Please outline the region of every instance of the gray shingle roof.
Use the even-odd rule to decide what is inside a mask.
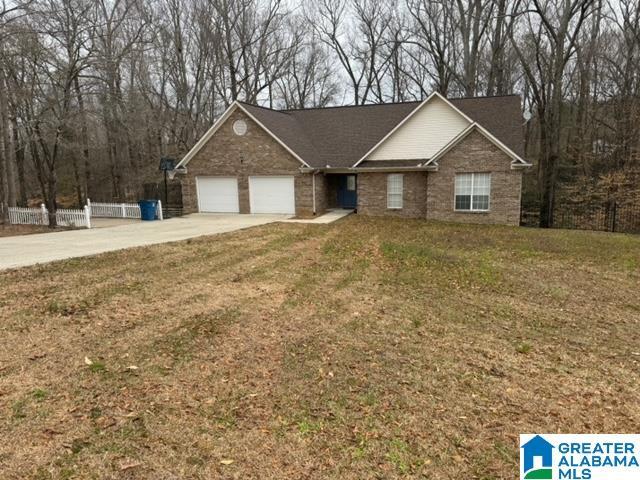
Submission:
[[[328,165],[332,167],[351,167],[422,102],[399,103],[305,109],[299,110],[274,110],[245,103],[241,104],[268,129],[312,167],[322,168]],[[518,155],[523,156],[522,116],[519,96],[499,96],[497,97],[486,97],[450,99],[451,103],[494,135]]]

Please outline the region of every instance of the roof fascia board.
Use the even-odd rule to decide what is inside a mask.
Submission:
[[[354,174],[366,172],[389,172],[412,171],[435,171],[438,169],[437,165],[431,165],[427,166],[423,165],[417,166],[396,166],[374,167],[347,167],[315,168],[300,168],[301,173],[309,173],[322,172],[328,174]]]
[[[447,105],[469,122],[473,124],[473,120],[457,108],[451,102],[438,92],[436,90],[430,95],[412,111],[403,119],[361,158],[352,167],[357,167],[362,162],[372,153],[398,130],[412,117],[435,97],[442,99]]]
[[[237,109],[239,105],[237,101],[234,101],[225,111],[222,115],[213,125],[198,141],[187,153],[180,162],[176,165],[175,169],[186,166],[188,163],[204,146],[215,133],[224,123],[233,112]]]
[[[449,100],[438,92],[435,92],[438,96],[440,98],[453,109],[470,123],[474,123],[474,120],[472,119],[463,112],[458,108]]]
[[[362,172],[399,172],[414,171],[418,172],[423,171],[435,171],[438,169],[437,165],[428,165],[430,166],[400,167],[395,167],[391,166],[383,167],[353,167],[350,171],[355,173]]]

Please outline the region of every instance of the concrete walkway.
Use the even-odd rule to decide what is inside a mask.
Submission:
[[[288,219],[287,215],[235,215],[213,214],[197,214],[163,221],[144,222],[140,221],[123,225],[85,230],[76,230],[0,238],[0,270],[37,264],[135,247],[177,241],[202,236],[228,232]]]
[[[334,209],[328,211],[324,214],[318,217],[310,219],[290,219],[284,220],[285,222],[296,223],[324,224],[328,224],[347,216],[355,211],[351,209]]]

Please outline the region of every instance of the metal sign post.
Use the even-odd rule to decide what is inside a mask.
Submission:
[[[174,170],[176,165],[176,159],[169,157],[161,157],[159,169],[164,172],[164,198],[165,202],[164,203],[167,207],[169,203],[168,200],[168,179],[167,181],[168,172]]]

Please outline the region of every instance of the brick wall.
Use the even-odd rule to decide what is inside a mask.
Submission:
[[[383,215],[431,219],[458,222],[507,224],[518,225],[520,215],[521,171],[510,169],[511,159],[477,131],[472,133],[440,160],[438,172],[405,172],[403,179],[404,189],[403,208],[398,210],[387,209],[387,173],[359,173],[357,179],[358,201],[358,214],[377,216]],[[188,174],[182,178],[183,201],[185,212],[197,212],[197,200],[195,184],[195,176],[234,176],[238,178],[240,213],[249,213],[249,198],[248,177],[252,175],[294,175],[295,181],[296,215],[305,217],[313,215],[312,175],[299,173],[300,163],[265,131],[237,109],[209,141],[188,164]],[[490,212],[454,212],[454,195],[455,173],[491,172]],[[316,191],[316,212],[321,214],[334,203],[331,196],[335,194],[328,177],[318,173],[315,177]],[[248,130],[245,136],[238,136],[233,133],[232,126],[234,121],[242,118],[248,123]]]
[[[398,210],[387,209],[387,173],[358,173],[358,214],[380,216],[385,215],[470,223],[484,223],[518,225],[520,218],[520,203],[522,171],[510,169],[511,158],[478,132],[473,132],[439,161],[439,170],[435,172],[405,172],[403,179],[404,189],[403,208]],[[455,173],[491,173],[491,185],[490,208],[489,212],[458,212],[454,210]]]
[[[311,174],[302,174],[299,170],[301,163],[288,152],[264,130],[238,108],[187,165],[188,173],[182,178],[183,206],[186,213],[196,212],[198,208],[195,180],[196,176],[233,176],[238,178],[239,203],[240,213],[250,213],[248,177],[254,175],[294,175],[296,212],[297,216],[309,216],[313,215],[312,183]],[[323,213],[325,206],[324,175],[316,175],[316,205],[318,213]],[[233,123],[239,119],[244,119],[248,126],[247,133],[243,136],[237,136],[232,129]]]
[[[425,218],[427,205],[427,172],[405,172],[403,176],[403,209],[387,209],[387,173],[359,173],[357,178],[358,214],[377,216],[393,216],[417,218]]]
[[[427,219],[431,219],[456,222],[519,225],[522,171],[510,169],[511,158],[478,132],[474,131],[440,159],[438,172],[429,172],[428,177]],[[490,211],[486,212],[454,212],[455,173],[485,173],[491,173]]]
[[[312,174],[301,174],[296,177],[295,181],[296,199],[296,215],[300,217],[309,217],[313,216],[313,202],[312,191],[314,179]],[[326,176],[320,173],[315,175],[316,203],[316,215],[320,215],[325,212],[327,207],[326,184]]]

